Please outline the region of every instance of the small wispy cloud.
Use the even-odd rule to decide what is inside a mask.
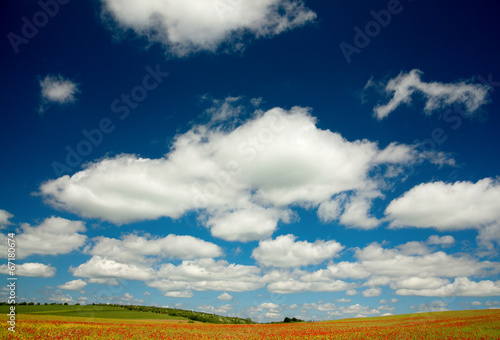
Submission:
[[[224,293],[222,294],[217,297],[217,299],[225,301],[229,301],[233,299],[233,296],[227,293]]]
[[[384,90],[385,93],[392,96],[391,100],[385,105],[379,105],[374,108],[374,114],[376,118],[380,120],[385,118],[402,104],[410,104],[414,94],[422,95],[425,99],[426,103],[424,109],[425,114],[430,114],[434,111],[453,104],[460,104],[464,106],[467,113],[472,114],[481,106],[487,103],[487,95],[490,88],[486,85],[480,84],[474,84],[462,81],[453,83],[425,82],[421,80],[423,72],[417,69],[413,69],[408,73],[401,72],[397,77],[389,80]],[[376,85],[371,78],[366,85],[364,89]]]
[[[44,113],[48,107],[52,104],[60,104],[58,105],[68,104],[76,101],[76,96],[80,91],[78,87],[78,84],[70,80],[64,78],[60,75],[47,75],[44,79],[40,81],[41,93],[41,103],[39,109],[39,113]]]
[[[14,215],[5,210],[1,209],[0,210],[0,226],[3,226],[13,224],[9,221]]]
[[[82,290],[87,284],[86,282],[80,279],[76,279],[78,280],[74,280],[64,283],[66,284],[59,285],[57,286],[59,289],[77,291],[82,291]]]
[[[211,122],[226,122],[237,117],[244,111],[244,107],[241,105],[237,105],[237,102],[243,98],[241,96],[237,97],[228,97],[223,100],[217,99],[212,99],[207,96],[204,96],[203,99],[210,100],[213,106],[205,111],[211,118]]]

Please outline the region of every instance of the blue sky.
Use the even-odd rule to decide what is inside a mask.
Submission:
[[[268,0],[252,3],[240,0],[168,1],[111,0],[91,1],[2,1],[1,118],[0,145],[3,157],[0,205],[2,276],[7,278],[7,233],[16,232],[18,295],[24,301],[84,303],[100,302],[169,306],[270,321],[291,317],[317,320],[426,311],[488,308],[499,307],[500,181],[498,96],[500,91],[498,5],[490,1],[322,1]]]

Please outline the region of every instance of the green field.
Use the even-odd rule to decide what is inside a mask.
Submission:
[[[189,319],[182,317],[156,313],[148,312],[132,311],[122,307],[95,305],[16,305],[16,314],[45,315],[91,318],[116,319],[139,320],[183,320],[187,321]],[[0,313],[5,314],[9,312],[10,305],[0,305]]]
[[[250,319],[245,319],[234,317],[222,316],[208,313],[164,307],[108,304],[78,305],[72,305],[50,304],[39,305],[21,304],[16,307],[16,314],[35,315],[53,315],[57,316],[110,319],[127,320],[167,320],[183,322],[197,322],[221,324],[253,324],[254,322]],[[8,312],[9,305],[4,303],[0,305],[0,313]]]

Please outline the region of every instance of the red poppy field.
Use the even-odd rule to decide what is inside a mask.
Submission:
[[[500,339],[500,310],[481,310],[473,311],[426,313],[384,317],[341,320],[337,321],[288,324],[226,325],[181,322],[174,320],[167,321],[147,320],[111,320],[53,316],[19,315],[16,324],[15,333],[9,332],[6,316],[2,317],[3,326],[0,330],[0,339],[159,339],[335,339]]]

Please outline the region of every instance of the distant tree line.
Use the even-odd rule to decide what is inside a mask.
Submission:
[[[206,323],[223,324],[256,324],[249,318],[245,319],[236,317],[221,316],[207,313],[185,310],[171,308],[157,307],[148,306],[130,305],[126,305],[106,304],[105,306],[109,306],[120,307],[125,308],[132,311],[149,312],[160,314],[164,314],[169,316],[182,317],[190,320],[195,321]]]
[[[291,323],[295,323],[306,322],[306,321],[293,317],[294,318],[285,317],[283,321],[271,322],[268,323],[270,324],[274,324]]]

